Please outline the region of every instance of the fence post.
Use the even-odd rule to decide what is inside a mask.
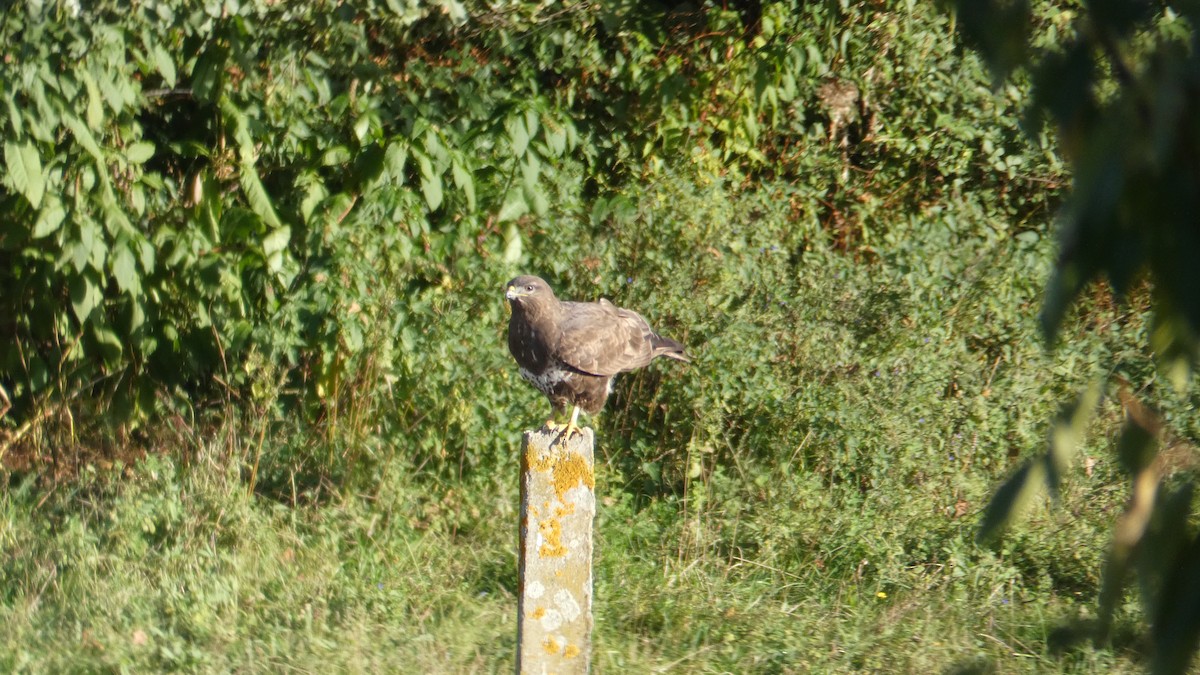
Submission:
[[[588,672],[590,665],[592,618],[592,526],[595,513],[593,431],[584,427],[583,433],[557,443],[558,432],[543,428],[525,432],[522,443],[520,490],[520,531],[517,669],[518,674],[580,674]]]

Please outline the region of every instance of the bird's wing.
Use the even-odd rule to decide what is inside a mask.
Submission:
[[[647,321],[636,312],[619,308],[604,299],[597,303],[565,303],[555,353],[558,358],[575,369],[598,376],[610,376],[647,365],[653,356],[650,337],[653,333]]]

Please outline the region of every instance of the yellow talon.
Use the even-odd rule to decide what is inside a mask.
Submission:
[[[579,407],[575,405],[570,421],[563,425],[556,423],[553,419],[547,420],[546,425],[547,429],[557,434],[551,445],[557,445],[569,440],[573,434],[583,436],[582,428],[577,423],[579,412]]]

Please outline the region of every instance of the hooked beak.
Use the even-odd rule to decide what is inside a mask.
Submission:
[[[523,294],[519,288],[514,286],[510,286],[506,288],[505,298],[510,301],[522,296]]]

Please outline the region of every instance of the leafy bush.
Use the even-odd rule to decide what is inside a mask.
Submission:
[[[949,68],[960,62],[950,45],[912,27],[909,8],[877,12],[826,5],[767,3],[759,16],[714,8],[662,10],[617,3],[595,11],[580,3],[552,12],[531,4],[496,10],[474,5],[309,4],[301,8],[253,1],[231,8],[118,7],[109,3],[29,5],[5,22],[0,36],[15,47],[0,68],[6,110],[3,257],[5,334],[0,379],[16,406],[8,419],[20,423],[36,408],[82,393],[111,402],[116,419],[141,419],[153,411],[156,391],[176,392],[180,401],[203,401],[215,394],[262,402],[280,387],[328,414],[378,392],[378,382],[410,383],[402,363],[416,336],[437,317],[420,299],[475,288],[481,270],[503,260],[484,285],[492,286],[521,263],[546,261],[557,275],[590,258],[579,248],[544,256],[538,250],[550,237],[600,236],[631,211],[621,191],[640,181],[655,182],[678,171],[733,186],[820,174],[826,186],[800,185],[788,191],[800,221],[823,225],[847,245],[875,244],[874,216],[986,177],[1017,211],[1037,210],[1039,190],[1022,190],[1022,167],[1039,167],[1038,155],[1022,148],[1012,126],[957,122],[977,113],[1000,119],[1010,104],[981,88],[957,87],[917,61],[923,49]],[[817,83],[824,81],[849,94],[832,103]]]

